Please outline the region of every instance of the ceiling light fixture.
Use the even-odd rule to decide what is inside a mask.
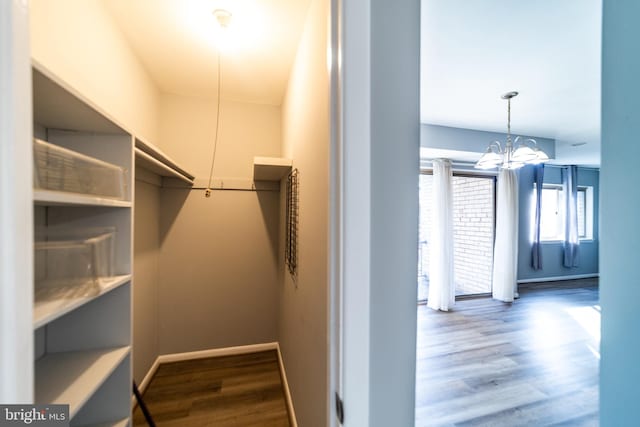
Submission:
[[[511,99],[518,95],[518,92],[513,91],[502,95],[501,99],[506,99],[508,103],[508,113],[507,138],[503,148],[499,141],[491,142],[485,152],[475,165],[475,168],[482,169],[490,169],[498,167],[505,169],[516,169],[520,168],[526,164],[534,164],[543,163],[549,161],[549,157],[537,145],[535,140],[518,136],[512,142],[511,135]]]
[[[232,14],[228,11],[224,9],[216,9],[212,12],[222,30],[225,29],[229,26],[231,20]]]

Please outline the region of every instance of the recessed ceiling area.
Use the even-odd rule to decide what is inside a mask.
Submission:
[[[499,96],[513,89],[521,94],[512,101],[512,130],[514,134],[556,139],[556,163],[596,166],[600,165],[600,84],[602,0],[579,0],[515,2],[507,0],[482,0],[471,2],[463,0],[422,0],[421,68],[421,123],[506,133],[506,102]]]
[[[216,94],[217,74],[217,49],[221,47],[222,81],[222,98],[229,100],[275,105],[281,104],[308,10],[309,0],[111,0],[103,0],[104,4],[134,51],[159,89],[164,92],[190,96],[214,98]],[[217,9],[226,9],[233,15],[228,29],[221,37],[213,12]]]

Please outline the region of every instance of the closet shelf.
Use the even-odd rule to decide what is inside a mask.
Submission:
[[[36,362],[35,367],[36,374],[35,403],[69,404],[70,415],[71,419],[105,381],[130,352],[130,346],[125,347],[71,352],[53,353],[47,355]]]
[[[267,157],[254,157],[253,168],[254,181],[279,181],[292,170],[292,160],[287,158]]]
[[[95,295],[70,298],[60,298],[41,300],[36,299],[33,307],[34,329],[38,328],[87,303],[131,281],[132,275],[128,274],[106,279],[106,278],[100,279],[100,289]]]
[[[95,206],[118,207],[131,207],[133,202],[127,201],[93,196],[84,194],[64,192],[48,190],[42,190],[36,189],[33,193],[34,202],[36,205],[47,206]]]
[[[135,157],[136,165],[155,173],[161,176],[179,179],[192,186],[194,181],[194,176],[181,167],[156,147],[151,144],[136,138],[135,145]]]

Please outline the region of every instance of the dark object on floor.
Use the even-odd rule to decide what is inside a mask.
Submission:
[[[134,380],[133,385],[133,391],[136,398],[139,406],[147,422],[150,427],[156,427],[155,422],[154,422],[152,417],[147,408],[135,382]]]

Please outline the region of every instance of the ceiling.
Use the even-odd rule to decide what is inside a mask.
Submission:
[[[600,61],[602,0],[540,0],[534,1],[492,0],[422,0],[421,71],[421,122],[432,124],[504,133],[506,126],[506,102],[499,97],[512,89],[521,92],[512,102],[512,129],[515,134],[556,139],[556,162],[598,166],[600,162]],[[191,96],[215,98],[216,94],[217,72],[216,51],[221,46],[222,82],[222,98],[246,102],[281,105],[310,0],[104,0],[105,6],[161,91]],[[228,29],[222,36],[218,31],[213,11],[220,8],[228,9],[233,15]]]
[[[510,90],[520,91],[520,95],[512,100],[512,133],[556,139],[556,162],[598,166],[600,162],[600,104],[601,0],[548,0],[526,1],[500,0],[422,0],[421,71],[421,121],[425,123],[506,133],[507,103],[499,97]]]
[[[215,98],[217,85],[217,48],[221,47],[222,98],[239,101],[276,105],[281,104],[308,10],[310,0],[102,0],[151,77],[161,91],[183,95]],[[231,11],[232,17],[228,28],[222,35],[212,11],[221,8]]]

